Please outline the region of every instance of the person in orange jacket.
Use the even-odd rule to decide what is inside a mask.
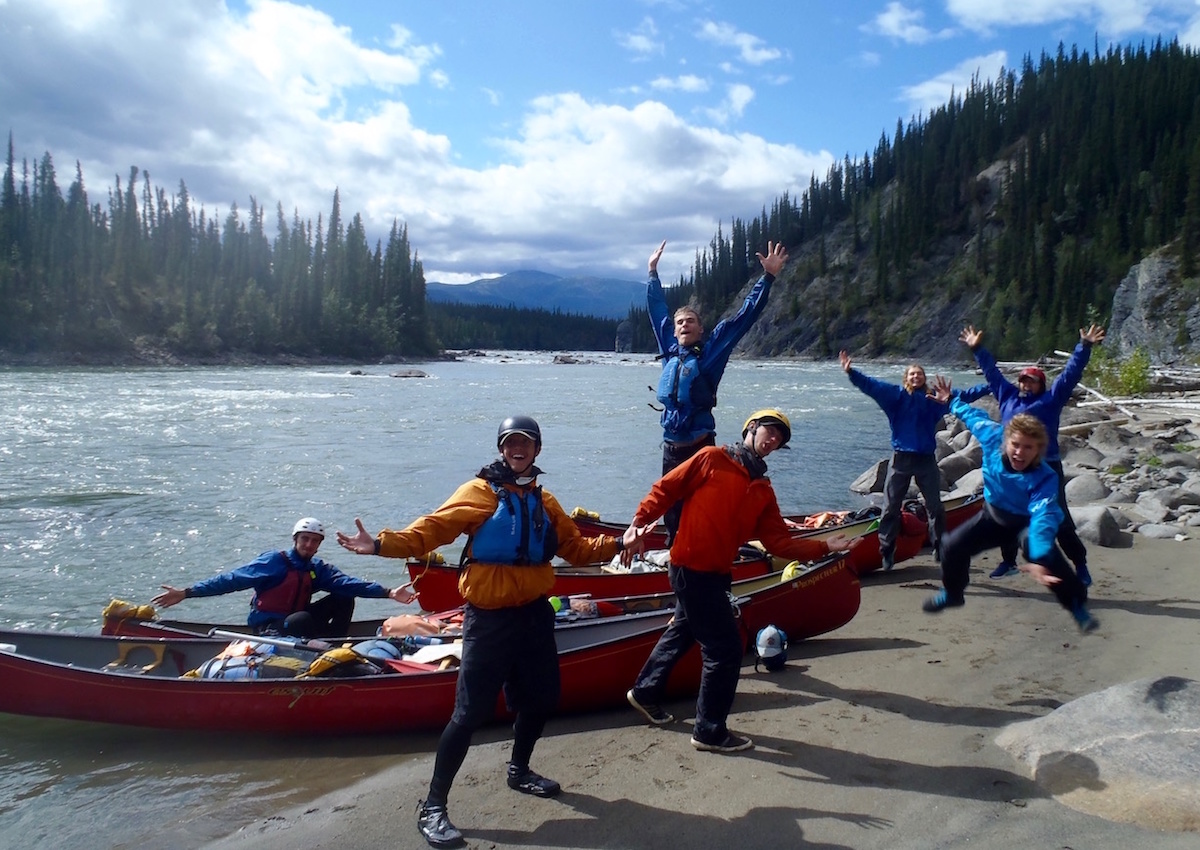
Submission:
[[[534,462],[542,447],[541,427],[529,416],[511,416],[502,421],[496,438],[500,457],[459,488],[441,507],[399,531],[385,530],[373,537],[356,518],[356,534],[337,533],[338,544],[359,554],[401,558],[421,556],[468,534],[459,589],[465,601],[462,664],[459,671],[454,712],[440,739],[428,796],[418,806],[418,831],[432,847],[454,847],[464,844],[463,834],[449,821],[447,805],[450,787],[467,754],[474,731],[492,718],[501,688],[515,713],[513,749],[506,782],[514,790],[544,798],[560,794],[560,784],[529,769],[532,751],[559,699],[559,665],[554,633],[555,613],[548,596],[556,578],[550,561],[557,555],[576,565],[611,559],[630,542],[632,552],[643,544],[629,531],[621,538],[606,536],[585,538],[554,497],[536,483],[541,471]]]
[[[841,533],[822,541],[794,536],[781,514],[764,459],[772,452],[787,445],[791,437],[790,420],[778,409],[756,411],[745,423],[740,444],[707,447],[659,479],[639,505],[625,538],[639,539],[673,504],[683,501],[679,529],[670,550],[669,578],[676,597],[675,615],[626,696],[631,705],[654,725],[665,725],[675,719],[659,705],[671,670],[693,644],[699,642],[704,664],[691,745],[699,751],[732,752],[752,748],[752,740],[729,732],[726,723],[736,692],[744,646],[728,596],[732,584],[731,567],[742,544],[758,538],[772,555],[808,561],[850,547],[851,542]]]

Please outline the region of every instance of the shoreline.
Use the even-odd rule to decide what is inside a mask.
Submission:
[[[675,699],[666,706],[681,720],[664,728],[650,728],[630,709],[553,718],[533,757],[533,768],[563,783],[562,797],[544,801],[513,793],[502,782],[512,734],[503,724],[481,729],[450,796],[450,814],[473,848],[658,848],[666,846],[885,848],[1064,846],[1124,850],[1131,846],[1180,850],[1194,846],[1197,837],[1107,820],[1088,811],[1102,810],[1102,790],[1081,787],[1055,798],[994,740],[1008,724],[1043,716],[1062,704],[1114,685],[1163,674],[1199,679],[1200,542],[1137,538],[1134,550],[1089,548],[1093,568],[1092,609],[1102,624],[1098,632],[1081,636],[1050,593],[1023,576],[989,580],[998,552],[975,559],[965,607],[927,616],[919,603],[939,582],[939,570],[927,551],[889,572],[865,576],[861,610],[851,623],[827,635],[791,645],[787,669],[778,674],[758,673],[745,661],[729,727],[756,740],[755,750],[729,755],[698,753],[688,745],[693,702]],[[345,788],[246,825],[208,845],[208,850],[312,850],[337,846],[427,847],[415,829],[415,806],[425,792],[432,767],[432,750]]]

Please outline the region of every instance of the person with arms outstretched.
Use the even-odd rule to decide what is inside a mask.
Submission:
[[[734,349],[765,309],[771,285],[787,263],[787,253],[782,244],[768,242],[767,254],[756,254],[765,272],[753,287],[736,315],[717,324],[705,340],[703,323],[694,302],[680,307],[671,316],[656,268],[667,244],[664,239],[648,260],[647,308],[663,365],[656,396],[663,408],[660,420],[663,431],[662,473],[666,474],[705,447],[716,444],[716,429],[713,409],[716,405],[718,386]],[[680,507],[675,504],[663,517],[669,547],[678,527]]]
[[[1061,605],[1071,613],[1081,633],[1095,630],[1099,624],[1087,609],[1087,591],[1054,542],[1064,515],[1058,500],[1058,473],[1042,460],[1048,441],[1046,425],[1029,413],[1014,414],[1004,426],[991,419],[985,412],[951,396],[950,383],[939,377],[935,383],[936,398],[948,403],[952,413],[963,421],[981,444],[985,502],[983,510],[947,535],[941,564],[943,589],[925,600],[922,608],[929,614],[964,605],[972,555],[1007,544],[1015,548],[1023,540],[1027,562],[1018,568],[1052,590]]]
[[[998,400],[1002,424],[1006,424],[1016,413],[1032,414],[1046,426],[1047,442],[1044,460],[1059,476],[1059,502],[1064,516],[1058,532],[1058,542],[1067,558],[1074,564],[1076,574],[1085,587],[1092,585],[1092,579],[1087,563],[1087,551],[1078,534],[1068,506],[1065,490],[1066,483],[1058,442],[1061,414],[1089,362],[1093,345],[1102,344],[1106,330],[1094,324],[1085,330],[1079,329],[1080,339],[1062,372],[1047,388],[1046,372],[1034,365],[1022,369],[1015,384],[1005,379],[992,355],[982,345],[983,330],[967,325],[958,338],[971,349],[991,392]],[[1000,578],[1016,572],[1016,549],[1009,546],[1002,550],[1002,561],[989,577]]]
[[[542,471],[533,463],[543,447],[540,425],[530,416],[511,416],[500,422],[496,444],[500,456],[459,488],[441,507],[398,531],[384,529],[375,537],[356,519],[356,534],[337,533],[338,543],[357,554],[399,558],[422,556],[467,534],[459,591],[464,598],[463,651],[453,714],[439,741],[429,792],[418,808],[418,831],[432,847],[456,847],[464,843],[463,835],[448,818],[448,794],[466,756],[475,730],[493,718],[501,689],[515,715],[512,755],[507,768],[507,785],[522,793],[549,798],[560,794],[560,784],[531,770],[529,761],[546,722],[557,705],[560,689],[559,664],[554,632],[555,613],[548,596],[556,578],[551,562],[556,555],[576,565],[611,559],[631,542],[630,554],[645,544],[628,531],[622,539],[608,536],[585,538],[554,497],[536,482]]]
[[[252,563],[182,588],[164,584],[161,592],[152,599],[152,604],[166,608],[190,598],[215,596],[247,589],[254,589],[247,622],[257,634],[273,633],[306,638],[344,636],[348,634],[356,597],[389,598],[401,604],[413,601],[414,595],[407,587],[387,588],[377,583],[349,576],[315,556],[325,536],[323,525],[315,517],[304,517],[294,525],[291,550],[264,552]],[[313,592],[324,591],[327,595],[314,600]]]
[[[676,598],[675,614],[626,696],[630,704],[652,724],[666,725],[675,719],[660,706],[671,670],[694,644],[699,644],[704,661],[691,743],[696,750],[726,753],[748,749],[754,745],[749,738],[731,733],[726,726],[739,679],[744,645],[729,598],[732,565],[742,544],[757,538],[773,556],[808,561],[852,546],[844,534],[833,534],[824,541],[795,536],[782,517],[770,479],[766,477],[766,456],[790,442],[791,426],[788,417],[778,410],[767,409],[754,412],[744,425],[741,441],[724,447],[706,447],[658,480],[639,506],[625,537],[639,539],[670,506],[683,502],[679,530],[670,550],[669,579]]]
[[[940,558],[945,525],[945,514],[941,499],[941,476],[936,457],[936,432],[949,407],[930,396],[924,367],[914,363],[906,367],[902,386],[886,382],[868,376],[853,367],[851,356],[844,350],[839,353],[840,364],[852,384],[875,402],[885,413],[890,427],[893,455],[888,465],[884,488],[885,501],[879,524],[879,544],[882,569],[886,571],[893,569],[896,544],[901,528],[901,515],[903,502],[914,478],[923,498],[928,518],[929,538],[936,556]],[[955,393],[969,402],[986,395],[989,390],[984,384]]]

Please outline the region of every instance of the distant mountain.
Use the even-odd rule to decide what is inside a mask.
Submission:
[[[526,270],[513,272],[497,278],[479,280],[466,284],[458,285],[430,282],[426,284],[427,299],[435,302],[474,305],[514,306],[520,308],[538,308],[598,317],[620,319],[627,317],[630,306],[645,307],[646,283],[610,278],[586,277],[566,278],[543,272]]]

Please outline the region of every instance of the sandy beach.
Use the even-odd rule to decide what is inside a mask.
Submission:
[[[747,659],[729,727],[756,740],[756,749],[731,756],[696,752],[689,746],[691,701],[668,703],[678,720],[666,728],[650,728],[631,709],[553,719],[533,758],[534,769],[563,783],[558,800],[534,799],[509,790],[502,780],[511,742],[506,726],[491,727],[479,734],[450,797],[450,814],[472,848],[952,848],[1195,848],[1198,837],[1117,823],[1095,814],[1096,796],[1086,787],[1053,797],[993,739],[1008,724],[1045,715],[1061,704],[1114,685],[1163,674],[1200,679],[1200,541],[1149,540],[1136,535],[1133,549],[1090,549],[1092,611],[1102,623],[1098,632],[1082,636],[1051,594],[1024,575],[990,581],[995,554],[975,559],[965,607],[930,616],[921,611],[920,601],[939,585],[939,568],[927,554],[864,579],[861,610],[852,622],[836,632],[791,646],[785,672],[757,674]],[[426,790],[432,767],[432,752],[322,798],[245,826],[209,847],[213,850],[294,850],[428,847],[415,828],[415,806]]]

